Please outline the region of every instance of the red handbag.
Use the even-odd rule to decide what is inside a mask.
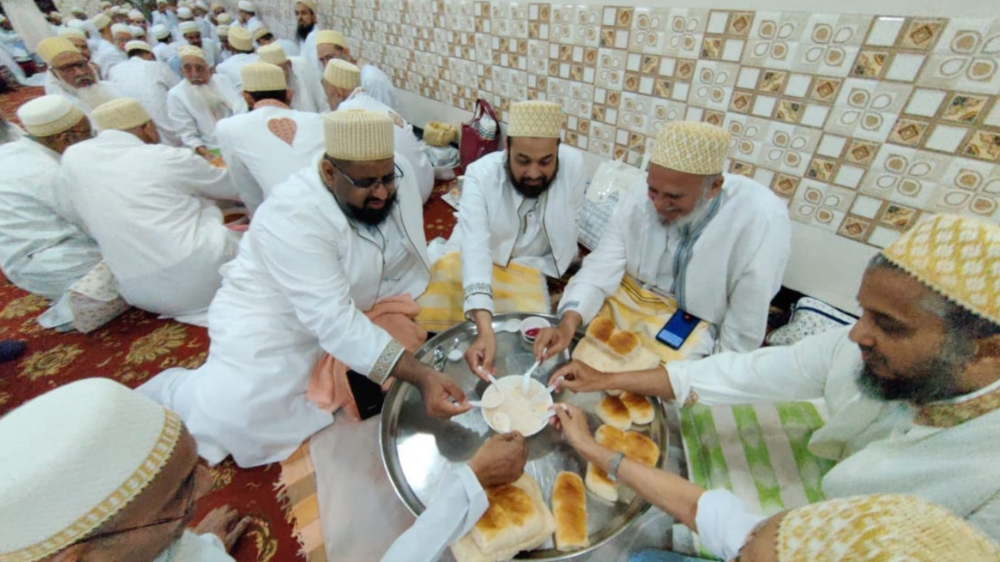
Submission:
[[[469,164],[486,155],[499,149],[499,122],[491,105],[486,100],[479,98],[476,103],[476,108],[473,118],[468,122],[462,124],[460,147],[460,164],[463,172]],[[490,116],[495,126],[489,128],[489,121],[483,122],[484,113]]]

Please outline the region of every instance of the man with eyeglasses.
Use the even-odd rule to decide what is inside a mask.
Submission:
[[[156,376],[138,389],[180,415],[199,443],[199,454],[214,465],[230,454],[239,466],[248,467],[284,460],[308,438],[322,429],[350,432],[376,424],[383,389],[395,379],[418,387],[429,417],[447,418],[469,410],[464,393],[448,377],[419,362],[412,353],[427,336],[404,313],[393,315],[399,322],[385,328],[367,314],[386,302],[410,308],[429,283],[429,263],[426,252],[421,206],[409,163],[394,153],[393,121],[384,114],[352,109],[323,115],[325,150],[315,163],[281,183],[258,210],[235,260],[223,266],[224,283],[209,309],[209,333],[212,343],[206,363],[198,370],[170,369]],[[363,462],[357,451],[343,450],[347,471]],[[329,372],[320,361],[325,353],[337,360]],[[351,423],[350,412],[356,417],[371,414],[365,425]]]
[[[212,510],[193,531],[185,529],[192,519],[197,502],[212,490],[212,474],[198,462],[195,441],[175,414],[121,384],[105,378],[88,378],[51,390],[0,418],[0,474],[0,559],[25,562],[114,561],[195,562],[234,562],[229,554],[251,521],[226,505]]]
[[[88,118],[66,98],[59,96],[43,96],[27,103],[18,110],[18,116],[28,135],[0,147],[0,198],[3,202],[3,210],[0,214],[0,269],[12,283],[25,290],[51,300],[56,304],[38,319],[45,328],[59,326],[73,321],[67,290],[100,263],[102,257],[96,242],[75,224],[64,197],[60,196],[57,183],[61,157],[68,147],[92,136]]]
[[[110,100],[121,97],[114,85],[109,82],[99,80],[91,67],[87,58],[83,56],[70,40],[64,37],[50,37],[39,42],[36,51],[49,67],[45,85],[45,94],[64,96],[76,105],[88,117],[94,108]]]

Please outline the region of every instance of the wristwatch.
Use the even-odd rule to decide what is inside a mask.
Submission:
[[[617,482],[617,473],[621,463],[624,459],[624,454],[620,452],[616,452],[610,459],[608,463],[607,474],[610,481]]]

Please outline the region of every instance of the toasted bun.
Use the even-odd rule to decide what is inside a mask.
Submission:
[[[598,444],[616,451],[620,451],[624,447],[626,432],[610,425],[601,425],[595,433],[595,439]]]
[[[627,409],[630,415],[633,424],[644,425],[653,421],[655,414],[654,407],[647,398],[641,395],[628,392],[623,392],[619,397]]]
[[[633,332],[625,331],[617,331],[608,339],[607,344],[611,351],[615,354],[626,360],[630,358],[635,351],[640,347],[641,343],[639,339]]]
[[[608,479],[606,472],[592,463],[588,463],[585,479],[586,488],[595,495],[600,498],[612,502],[617,502],[618,496],[617,484]]]
[[[606,343],[616,330],[616,327],[613,321],[605,317],[598,317],[593,320],[588,327],[586,334],[599,342]]]
[[[499,562],[512,559],[519,551],[536,549],[548,540],[556,528],[554,519],[542,497],[541,491],[534,479],[529,474],[524,474],[512,484],[487,489],[487,496],[491,506],[469,533],[451,546],[452,554],[458,562]],[[515,526],[514,521],[523,521],[525,525]],[[486,549],[481,548],[480,540]]]
[[[552,508],[556,523],[555,542],[557,550],[568,551],[587,547],[590,543],[587,528],[586,494],[583,480],[575,473],[563,471],[557,475],[552,492]]]
[[[597,416],[605,423],[621,430],[628,430],[631,426],[631,416],[626,406],[618,397],[610,396],[605,396],[594,410]]]
[[[630,431],[625,434],[624,448],[620,451],[629,459],[638,462],[647,466],[655,466],[659,459],[660,453],[658,445],[650,438],[634,431]]]

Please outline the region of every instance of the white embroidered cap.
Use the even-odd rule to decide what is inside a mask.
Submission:
[[[169,36],[170,32],[168,27],[162,24],[157,24],[152,27],[151,31],[154,37],[158,39],[163,39]]]
[[[120,23],[116,23],[111,26],[111,31],[112,35],[125,34],[132,35],[128,25]]]
[[[560,138],[565,116],[559,104],[551,102],[531,100],[514,103],[510,107],[510,122],[507,133],[509,137]]]
[[[229,25],[221,24],[216,27],[216,32],[219,37],[228,37],[229,29],[230,29]]]
[[[63,37],[69,39],[80,39],[87,40],[87,35],[82,29],[74,27],[63,27],[59,29],[58,36]]]
[[[177,10],[177,15],[179,19],[188,20],[193,18],[193,13],[191,9],[187,7],[182,7]]]
[[[200,29],[196,22],[190,21],[179,22],[178,29],[182,35],[186,35],[190,33],[200,33]]]
[[[128,27],[133,38],[139,39],[145,36],[146,30],[140,26],[133,25]]]
[[[191,45],[185,45],[178,50],[178,57],[181,59],[188,57],[193,57],[198,58],[207,63],[207,57],[205,53],[201,48]]]
[[[48,137],[66,131],[86,117],[79,108],[66,97],[59,95],[46,95],[30,101],[21,106],[17,111],[17,115],[25,130],[31,135],[37,137]]]
[[[256,62],[244,65],[240,70],[243,91],[247,92],[274,91],[287,90],[287,85],[285,75],[283,70],[276,65],[265,62]]]
[[[333,59],[328,62],[323,74],[323,79],[334,87],[352,91],[360,86],[360,70],[356,65],[340,59]]]
[[[711,175],[723,173],[731,135],[723,128],[706,123],[687,121],[667,122],[660,130],[653,145],[651,160],[653,164],[681,172],[696,175]]]
[[[96,107],[92,114],[92,119],[99,130],[127,130],[139,127],[149,122],[151,118],[139,102],[131,98],[118,98]]]
[[[344,48],[348,47],[345,37],[339,32],[331,30],[320,30],[316,36],[316,45],[326,44],[330,44]]]
[[[251,34],[245,27],[239,26],[234,26],[229,29],[228,37],[230,46],[239,51],[248,52],[253,51],[253,43]]]
[[[315,0],[296,0],[295,3],[298,4],[302,4],[311,10],[315,14],[317,10],[317,5]]]
[[[325,147],[326,154],[332,158],[347,161],[372,161],[394,157],[394,125],[392,119],[384,113],[358,109],[333,111],[323,116]]]
[[[125,48],[126,52],[130,52],[136,50],[140,50],[152,53],[152,49],[149,44],[144,41],[138,40],[134,40],[126,43]]]
[[[279,43],[275,42],[275,43],[258,48],[257,53],[260,61],[274,65],[281,65],[288,61],[287,56],[283,48]]]
[[[36,52],[50,67],[55,57],[61,54],[69,52],[76,53],[80,52],[66,37],[48,37],[39,42],[36,48]]]
[[[261,25],[254,30],[252,34],[253,39],[256,41],[269,34],[271,34],[271,31],[265,25]]]
[[[233,20],[230,14],[224,12],[220,14],[216,17],[218,23],[226,25],[231,24]]]
[[[91,19],[91,23],[93,24],[96,29],[101,30],[111,24],[111,19],[107,15],[103,14],[97,14]]]
[[[253,3],[248,0],[240,0],[238,3],[238,8],[243,11],[251,13],[256,13],[256,9]]]

